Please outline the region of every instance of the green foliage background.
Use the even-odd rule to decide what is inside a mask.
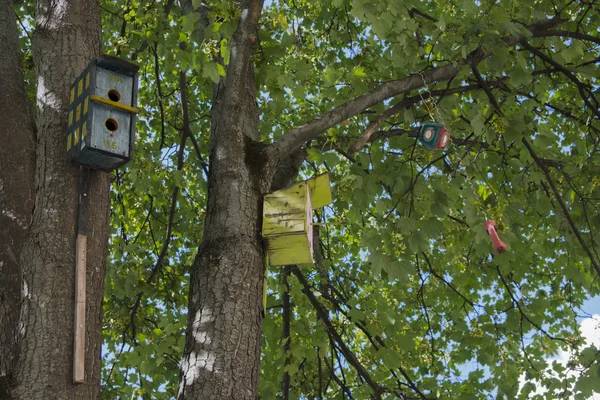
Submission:
[[[269,2],[263,12],[254,59],[262,138],[267,143],[318,115],[385,82],[458,61],[479,48],[494,54],[477,65],[499,106],[499,112],[481,88],[413,103],[381,124],[375,140],[353,156],[346,151],[374,117],[403,98],[392,99],[332,129],[308,145],[302,178],[329,170],[333,180],[334,203],[318,215],[325,259],[318,264],[298,267],[346,345],[390,399],[403,393],[443,398],[586,398],[600,389],[599,350],[582,344],[576,319],[584,300],[599,294],[598,276],[552,190],[549,180],[520,139],[526,138],[549,170],[549,176],[597,263],[600,259],[600,172],[598,102],[600,5],[594,1],[474,0],[438,1],[292,0]],[[178,362],[183,350],[189,270],[201,239],[205,208],[212,84],[226,74],[230,39],[240,15],[230,2],[210,2],[209,26],[201,33],[195,27],[201,13],[182,13],[177,2],[103,0],[102,4],[104,51],[140,64],[139,115],[135,159],[113,176],[110,251],[105,298],[103,395],[107,398],[173,398],[177,392]],[[260,386],[262,399],[280,395],[284,370],[291,375],[291,398],[369,398],[372,393],[332,340],[295,275],[288,276],[292,306],[290,349],[286,355],[282,338],[283,268],[271,268],[268,281],[268,311],[264,320]],[[429,152],[417,144],[414,133],[421,122],[432,120],[428,111],[450,128],[454,142],[442,152]],[[179,82],[180,70],[187,71],[193,137],[181,150],[182,115]],[[17,6],[23,30],[24,64],[31,94],[35,91],[27,31],[34,7],[25,1]],[[467,66],[449,82],[435,84],[405,97],[479,83],[473,71]],[[484,219],[495,219],[510,252],[492,258],[490,241],[483,229]],[[525,26],[551,18],[563,20],[555,29],[580,35],[532,37]],[[506,47],[500,39],[524,34],[527,43],[554,61],[546,62],[522,45]],[[578,349],[567,367],[547,360],[560,349]],[[177,152],[183,153],[184,165],[178,169]],[[534,394],[537,384],[546,387],[545,394]]]

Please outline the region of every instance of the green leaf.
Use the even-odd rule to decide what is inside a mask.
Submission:
[[[217,83],[220,81],[220,77],[219,70],[216,63],[208,61],[203,64],[203,76],[212,80],[212,82]]]
[[[485,119],[481,111],[471,120],[471,124],[473,128],[476,135],[480,135],[482,133],[485,126]]]

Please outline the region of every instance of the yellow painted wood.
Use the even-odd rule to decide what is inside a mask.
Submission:
[[[317,176],[306,181],[309,186],[312,208],[313,209],[317,209],[325,206],[332,203],[332,196],[330,180],[329,173],[325,173]]]
[[[308,233],[303,235],[302,234],[282,235],[267,238],[267,250],[269,258],[269,262],[271,266],[278,266],[313,263],[312,240],[308,240]],[[312,235],[312,225],[310,230]]]
[[[306,212],[309,193],[305,182],[299,182],[285,189],[280,190],[265,196],[264,201],[262,234],[266,237],[274,235],[287,234],[307,231],[306,222]]]
[[[101,97],[94,95],[90,95],[90,100],[96,102],[104,104],[127,111],[131,113],[138,113],[138,108],[129,106],[121,103],[111,101],[111,100]]]
[[[266,242],[269,264],[273,266],[309,263],[313,263],[312,238],[312,210],[310,193],[307,182],[299,182],[285,189],[266,195],[264,200],[263,221],[263,236]]]

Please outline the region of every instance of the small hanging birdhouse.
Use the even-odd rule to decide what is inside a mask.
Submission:
[[[500,239],[498,235],[498,229],[495,221],[491,220],[487,220],[484,225],[484,228],[490,236],[492,240],[493,246],[495,253],[500,254],[506,252],[507,248],[506,244],[502,241]]]
[[[327,173],[312,179],[294,184],[289,187],[267,195],[264,197],[262,235],[265,240],[269,259],[269,264],[273,266],[313,263],[313,243],[312,210],[330,204],[332,200],[329,177]]]
[[[110,171],[128,162],[133,156],[137,96],[138,66],[123,60],[109,56],[103,56],[93,60],[74,82],[69,95],[69,109],[66,147],[68,156],[75,163],[99,170]]]
[[[440,150],[445,149],[447,145],[450,137],[450,133],[443,124],[439,123],[427,123],[422,126],[419,134],[418,139],[424,147],[430,150]]]

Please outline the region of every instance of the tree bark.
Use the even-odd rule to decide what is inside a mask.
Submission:
[[[34,203],[35,135],[32,112],[26,98],[18,34],[13,4],[11,0],[0,0],[0,53],[2,57],[0,64],[0,110],[2,122],[0,126],[0,308],[0,399],[11,399],[10,388],[13,378],[13,368],[19,353],[20,332],[19,321],[21,302],[22,271],[19,261],[23,244],[30,227]]]
[[[37,139],[35,175],[36,191],[32,225],[21,254],[22,282],[21,326],[24,334],[15,368],[15,385],[11,393],[14,399],[91,399],[99,397],[102,305],[108,230],[109,174],[94,171],[90,173],[90,197],[87,266],[87,280],[85,384],[73,385],[73,334],[74,312],[75,236],[80,167],[73,164],[66,158],[66,139],[68,99],[71,82],[100,51],[100,24],[98,4],[93,0],[70,1],[66,0],[40,0],[36,7],[36,26],[32,46],[37,78]]]
[[[269,190],[274,168],[273,159],[265,146],[259,143],[258,112],[252,66],[250,58],[256,38],[256,28],[263,1],[245,1],[240,5],[241,15],[231,46],[231,57],[226,79],[214,87],[211,126],[207,216],[205,220],[203,240],[191,272],[188,322],[185,350],[181,365],[178,399],[250,399],[256,396],[258,384],[262,318],[262,291],[264,267],[264,256],[260,235],[261,225],[262,195]]]

